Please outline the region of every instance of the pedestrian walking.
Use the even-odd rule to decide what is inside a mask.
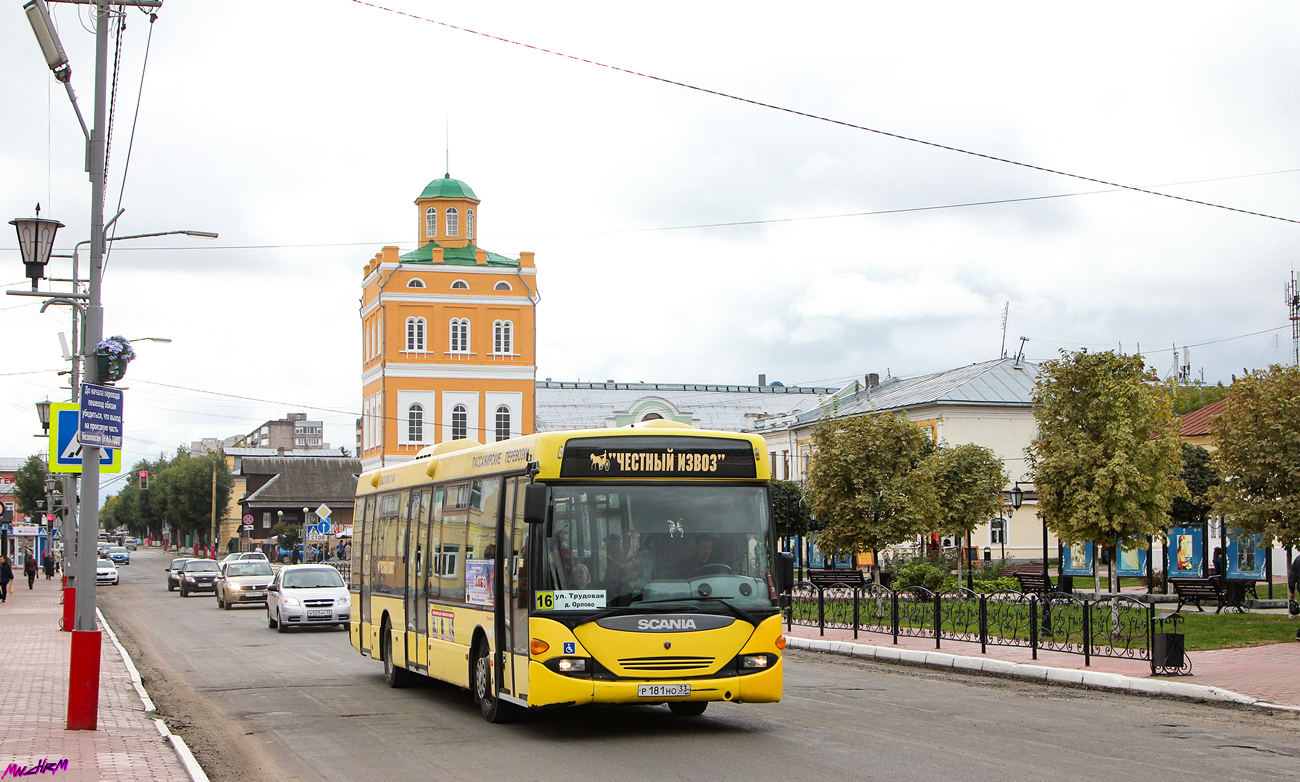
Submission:
[[[55,567],[55,560],[51,552],[46,551],[43,558],[43,567],[46,580],[52,579]]]
[[[1300,553],[1295,558],[1290,565],[1288,573],[1289,613],[1293,619],[1300,616]],[[1296,640],[1300,642],[1300,627],[1296,633]]]
[[[34,581],[38,571],[38,564],[35,557],[29,549],[24,556],[24,573],[27,578],[29,586],[29,590],[33,588]]]
[[[7,597],[7,592],[10,584],[15,578],[12,568],[8,559],[4,556],[0,554],[0,603],[6,602]]]

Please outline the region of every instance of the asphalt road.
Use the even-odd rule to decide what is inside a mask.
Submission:
[[[1094,692],[872,664],[796,651],[786,658],[786,700],[774,705],[713,704],[701,718],[676,718],[663,707],[588,707],[535,714],[518,724],[494,726],[483,722],[469,693],[437,682],[402,691],[385,687],[380,664],[355,653],[344,631],[311,627],[282,635],[268,629],[261,606],[222,611],[208,594],[183,599],[166,591],[163,569],[170,558],[141,549],[123,569],[121,586],[100,588],[100,605],[140,668],[145,684],[171,728],[185,738],[214,782],[229,780],[554,780],[558,781],[838,778],[895,782],[962,780],[1179,780],[1300,780],[1300,719],[1254,711]]]

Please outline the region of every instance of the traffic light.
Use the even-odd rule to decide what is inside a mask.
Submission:
[[[139,488],[145,491],[148,487],[149,474],[147,470],[141,470],[139,473]]]
[[[46,522],[52,524],[55,520],[55,514],[46,514]]]

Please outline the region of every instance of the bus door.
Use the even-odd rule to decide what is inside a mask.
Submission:
[[[501,647],[504,652],[502,690],[526,701],[529,654],[529,634],[528,617],[531,601],[527,572],[527,526],[523,518],[524,486],[526,478],[511,478],[506,480],[506,493],[503,504],[503,510],[501,558],[498,567],[501,574],[502,595],[499,604],[503,630]]]
[[[429,488],[412,490],[409,502],[408,562],[404,606],[406,625],[406,662],[428,667],[428,647],[423,639],[427,637],[428,624],[427,592],[425,588],[429,566],[429,556],[425,549],[429,519]]]

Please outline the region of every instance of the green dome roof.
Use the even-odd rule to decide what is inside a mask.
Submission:
[[[427,185],[418,199],[439,198],[465,198],[479,201],[471,188],[465,183],[459,180],[453,179],[447,174],[443,178],[434,180]]]

